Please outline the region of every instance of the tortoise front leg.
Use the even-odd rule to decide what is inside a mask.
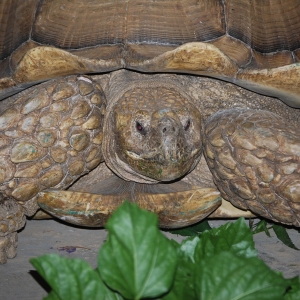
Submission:
[[[15,200],[0,200],[0,250],[2,254],[2,262],[6,262],[6,256],[11,257],[15,255],[14,250],[4,250],[11,245],[16,248],[16,235],[12,233],[19,229],[11,225],[14,219],[10,213],[15,201],[17,206],[22,208],[22,214],[32,216],[38,208],[36,199],[39,192],[47,188],[64,189],[69,186],[81,176],[96,167],[103,159],[101,147],[102,139],[102,128],[106,103],[105,96],[100,86],[89,78],[80,76],[70,76],[43,83],[4,100],[0,108],[0,195]]]
[[[236,206],[243,209],[249,209],[258,215],[290,225],[300,226],[300,134],[296,127],[291,126],[282,118],[268,111],[241,109],[231,109],[218,112],[208,119],[205,126],[204,143],[204,153],[209,167],[213,175],[215,183],[220,191],[222,196]]]
[[[3,264],[7,262],[7,258],[14,258],[17,253],[17,230],[21,229],[25,224],[26,219],[25,217],[24,210],[21,205],[20,205],[14,200],[0,195],[0,264]]]

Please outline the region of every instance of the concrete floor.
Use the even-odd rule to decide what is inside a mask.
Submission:
[[[72,258],[81,258],[87,261],[95,268],[97,264],[96,259],[100,245],[102,244],[106,237],[106,231],[103,229],[83,229],[68,225],[52,220],[32,220],[27,222],[25,229],[19,233],[19,239],[18,254],[16,258],[8,261],[6,265],[0,265],[0,300],[31,299],[29,300],[41,299],[47,295],[49,289],[29,262],[30,258],[42,255],[48,253],[57,253]],[[271,231],[272,237],[268,238],[264,233],[255,234],[254,238],[259,255],[271,268],[282,272],[286,278],[300,275],[300,251],[289,248],[276,238],[275,234]],[[300,234],[295,230],[289,230],[290,236],[297,247],[300,248]],[[211,226],[219,226],[225,222],[220,221],[210,221]],[[167,233],[167,236],[180,241],[182,237]],[[73,247],[74,252],[67,253]]]

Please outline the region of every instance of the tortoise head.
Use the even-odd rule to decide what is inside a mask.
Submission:
[[[200,113],[190,100],[189,96],[183,93],[174,87],[158,86],[138,86],[130,89],[120,96],[108,110],[104,127],[104,135],[103,152],[107,165],[118,175],[124,179],[147,183],[154,183],[160,181],[171,181],[183,176],[193,169],[199,161],[202,151]]]

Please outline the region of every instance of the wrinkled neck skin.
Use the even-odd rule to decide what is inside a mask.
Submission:
[[[202,148],[201,135],[202,129],[200,113],[192,103],[190,96],[181,91],[179,87],[168,82],[158,82],[154,80],[147,80],[129,83],[123,92],[116,95],[110,100],[104,125],[104,132],[103,153],[106,163],[111,170],[124,180],[145,183],[170,182],[182,177],[194,169],[200,159]]]

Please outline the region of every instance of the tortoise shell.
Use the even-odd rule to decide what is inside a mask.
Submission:
[[[253,1],[249,0],[183,0],[179,1],[169,0],[100,1],[32,0],[7,0],[0,3],[0,79],[1,99],[37,82],[64,75],[84,73],[99,73],[124,68],[146,72],[178,72],[209,76],[232,82],[257,92],[277,97],[293,107],[300,107],[300,41],[299,37],[300,27],[300,0]]]

